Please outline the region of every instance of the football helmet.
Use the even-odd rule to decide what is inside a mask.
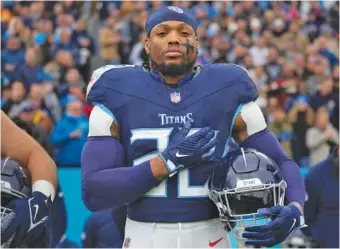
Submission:
[[[24,169],[15,161],[9,158],[1,158],[1,231],[4,231],[11,221],[15,216],[15,212],[7,207],[9,203],[13,200],[26,197],[30,195],[31,193],[30,181],[28,175]],[[11,240],[2,244],[1,247],[5,248],[10,246]]]
[[[211,176],[209,184],[210,189],[209,194],[210,199],[215,203],[219,212],[220,218],[228,231],[232,231],[236,238],[243,240],[242,235],[245,227],[250,226],[264,224],[268,222],[268,218],[265,218],[258,214],[257,210],[260,208],[267,208],[279,205],[284,205],[285,191],[287,185],[281,175],[279,168],[272,159],[260,152],[253,149],[237,148],[226,155],[216,167]]]

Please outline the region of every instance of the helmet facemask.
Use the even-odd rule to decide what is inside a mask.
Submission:
[[[210,199],[214,202],[218,209],[221,220],[225,225],[227,230],[232,231],[237,240],[245,240],[242,237],[245,227],[257,225],[262,225],[268,223],[271,219],[261,216],[257,211],[259,208],[269,208],[278,205],[284,205],[286,183],[283,179],[278,183],[271,183],[263,184],[257,177],[252,179],[242,180],[238,181],[236,188],[230,189],[225,189],[222,191],[218,191],[213,188],[210,192]]]
[[[19,191],[12,189],[11,188],[6,186],[5,182],[2,181],[1,192],[1,218],[3,217],[9,213],[14,211],[9,208],[7,208],[8,204],[13,200],[26,197],[27,196],[23,193]]]

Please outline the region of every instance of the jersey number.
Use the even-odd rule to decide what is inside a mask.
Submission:
[[[157,140],[157,145],[158,151],[153,152],[142,156],[134,160],[133,163],[134,166],[151,159],[156,156],[166,148],[169,142],[169,138],[173,128],[160,128],[158,129],[136,129],[132,130],[131,144],[138,140]],[[206,185],[194,186],[190,185],[190,174],[189,169],[184,169],[178,173],[178,198],[190,198],[207,197],[209,192],[208,183],[204,184]],[[167,178],[165,180],[145,194],[145,197],[154,197],[167,198]],[[200,129],[191,129],[188,135],[193,134]]]

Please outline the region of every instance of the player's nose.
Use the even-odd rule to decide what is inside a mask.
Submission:
[[[169,45],[173,45],[176,44],[176,45],[180,44],[180,39],[179,35],[175,32],[170,32],[168,35],[168,43]]]

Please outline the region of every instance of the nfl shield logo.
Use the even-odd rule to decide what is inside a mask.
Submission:
[[[182,100],[181,99],[180,93],[174,92],[175,93],[171,93],[170,96],[172,102],[174,103],[178,103]]]
[[[127,237],[124,242],[123,247],[124,248],[129,248],[130,246],[131,239],[128,237]]]

